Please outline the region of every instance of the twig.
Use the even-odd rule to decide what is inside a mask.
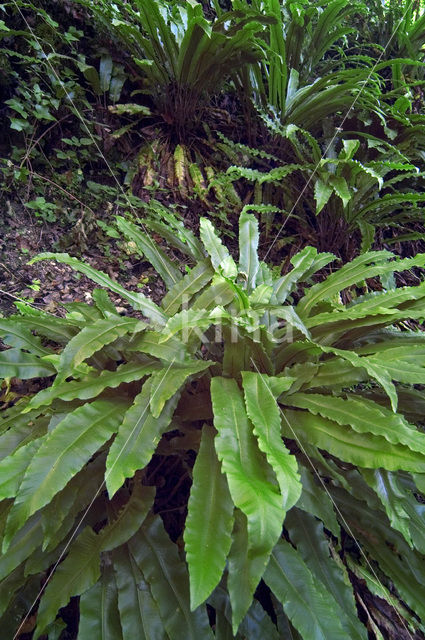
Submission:
[[[35,308],[40,307],[46,306],[40,303],[31,303],[24,299],[1,289],[0,290],[0,294],[3,294],[14,299],[27,304],[30,306],[34,306]]]
[[[29,157],[30,154],[35,147],[48,132],[63,121],[70,117],[72,115],[68,113],[60,119],[56,121],[50,126],[46,129],[43,132],[33,143],[34,135],[31,140],[28,146],[27,150],[19,166],[21,169],[23,165]]]
[[[0,266],[1,266],[7,271],[15,278],[16,276],[16,274],[11,271],[4,263],[0,262]]]
[[[57,188],[63,192],[69,197],[77,202],[84,208],[88,210],[95,216],[95,212],[88,205],[84,203],[71,193],[55,182],[44,176],[33,171],[31,171],[31,174],[47,182]]]

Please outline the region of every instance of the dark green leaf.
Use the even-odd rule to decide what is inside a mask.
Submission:
[[[165,629],[171,640],[180,640],[184,638],[191,640],[212,640],[213,636],[209,624],[205,607],[199,607],[194,612],[190,612],[189,595],[189,580],[185,564],[180,560],[177,548],[170,540],[164,529],[161,519],[158,515],[150,517],[146,520],[139,533],[131,542],[129,546],[134,559],[150,589],[158,607]]]
[[[328,597],[328,593],[324,585],[313,576],[299,553],[287,542],[280,540],[274,550],[264,576],[264,580],[282,604],[287,615],[303,637],[309,640],[350,640],[353,636],[343,629],[339,616],[339,611],[334,601]]]
[[[80,615],[78,633],[78,640],[121,640],[123,639],[118,608],[118,594],[113,570],[110,559],[108,557],[104,563],[100,580],[80,597]]]
[[[221,468],[214,446],[214,433],[210,427],[204,425],[200,447],[193,470],[193,481],[188,506],[188,513],[185,526],[184,537],[186,557],[189,568],[191,599],[191,606],[192,610],[204,602],[218,583],[223,572],[227,555],[231,545],[231,532],[233,524],[233,504],[229,491],[226,478],[221,472]]]

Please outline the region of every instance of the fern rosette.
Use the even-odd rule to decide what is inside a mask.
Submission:
[[[389,603],[409,630],[421,629],[425,618],[423,505],[420,491],[425,491],[425,436],[422,431],[425,336],[417,327],[424,320],[425,285],[395,288],[391,274],[425,265],[425,254],[403,260],[386,251],[365,253],[313,284],[312,277],[336,259],[309,246],[291,259],[292,270],[279,276],[258,258],[258,227],[255,217],[243,210],[239,224],[239,261],[232,257],[208,220],[201,220],[200,241],[188,229],[168,238],[195,265],[184,275],[138,226],[120,217],[117,226],[153,264],[169,290],[159,306],[142,294],[129,291],[87,264],[65,254],[43,254],[36,259],[55,259],[75,268],[104,288],[93,292],[93,305],[69,304],[64,319],[19,303],[19,314],[0,320],[0,334],[7,348],[0,353],[0,374],[5,380],[43,378],[40,391],[4,410],[0,428],[0,516],[2,544],[0,563],[0,621],[12,638],[29,604],[37,598],[35,639],[43,634],[56,639],[63,628],[58,612],[79,595],[79,640],[91,637],[94,629],[107,629],[105,637],[131,639],[136,631],[143,638],[241,638],[367,639],[367,629],[359,617],[363,601],[355,589],[359,581]],[[181,490],[180,520],[166,518],[172,508],[160,490],[168,469],[175,464],[192,485]],[[119,315],[105,288],[126,300],[145,320]],[[380,277],[383,290],[368,293],[366,280]]]

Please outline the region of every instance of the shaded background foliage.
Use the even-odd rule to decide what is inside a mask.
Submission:
[[[154,197],[182,205],[179,211],[193,219],[200,208],[230,227],[245,203],[262,204],[278,207],[262,214],[264,229],[272,235],[292,212],[285,236],[336,251],[352,257],[357,246],[344,247],[343,237],[351,230],[345,209],[371,206],[377,210],[374,220],[384,219],[385,237],[417,233],[415,218],[421,220],[421,205],[407,196],[402,204],[391,202],[390,221],[375,200],[388,195],[388,188],[377,180],[365,193],[355,182],[353,166],[347,176],[334,176],[335,166],[329,161],[341,153],[344,138],[361,141],[354,160],[366,164],[385,160],[415,167],[420,174],[401,176],[402,166],[386,172],[399,192],[420,193],[423,164],[423,120],[421,95],[423,20],[416,5],[406,12],[409,3],[370,6],[335,1],[326,5],[270,2],[234,2],[231,7],[212,2],[206,14],[181,2],[149,5],[150,22],[137,14],[137,4],[43,3],[42,8],[23,3],[21,10],[35,32],[31,37],[14,3],[4,4],[7,31],[2,32],[6,100],[3,111],[3,198],[12,186],[31,215],[50,222],[55,219],[67,227],[81,220],[85,230],[96,227],[92,212],[109,204],[128,204],[119,193],[103,161],[104,154],[128,197],[137,194],[143,202]],[[230,184],[226,169],[242,161],[251,169],[267,170],[298,163],[300,169],[267,179],[263,187],[234,181],[237,174],[232,170]],[[312,168],[324,151],[329,159],[321,174],[311,177]],[[406,13],[389,45],[380,25],[396,25]],[[361,231],[366,249],[372,235],[366,215]],[[342,226],[334,240],[324,230],[330,225]],[[64,27],[64,36],[59,37],[53,19]],[[293,124],[307,131],[293,134]],[[350,205],[353,190],[360,194]],[[253,150],[238,149],[240,142]],[[132,199],[133,206],[140,209],[141,203]],[[303,197],[293,206],[304,187]],[[259,157],[266,149],[270,157]]]

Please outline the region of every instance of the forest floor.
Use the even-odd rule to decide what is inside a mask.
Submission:
[[[130,290],[142,292],[158,303],[165,293],[163,282],[156,274],[149,263],[141,261],[140,256],[130,254],[123,257],[122,247],[117,247],[116,242],[102,235],[101,243],[97,234],[92,232],[84,235],[83,247],[68,239],[72,229],[68,230],[60,223],[47,223],[38,220],[24,208],[10,207],[6,218],[0,221],[0,314],[9,315],[15,311],[14,301],[25,300],[40,308],[57,315],[64,315],[64,304],[80,301],[90,303],[92,291],[97,285],[86,277],[77,273],[67,265],[52,261],[40,261],[29,265],[30,259],[43,252],[62,252],[64,244],[71,255],[75,255],[87,262],[93,267],[104,272]],[[130,312],[130,306],[117,295],[109,294],[121,313]]]

